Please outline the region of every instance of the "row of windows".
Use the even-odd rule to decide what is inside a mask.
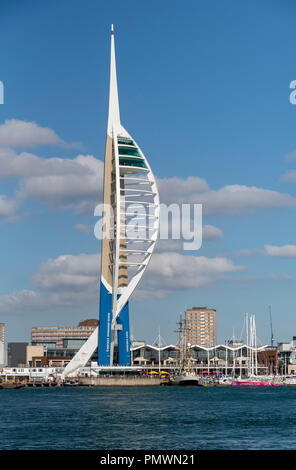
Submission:
[[[134,145],[134,144],[133,140],[132,140],[128,138],[118,137],[118,144],[130,145]]]
[[[141,157],[141,156],[137,148],[135,147],[120,147],[119,145],[118,152],[119,150],[119,155],[125,155],[136,156]]]
[[[143,168],[147,168],[147,166],[144,161],[145,160],[139,159],[133,159],[124,157],[120,157],[119,160],[119,165],[123,166],[127,166]]]

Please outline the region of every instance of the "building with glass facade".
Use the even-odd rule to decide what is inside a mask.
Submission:
[[[81,322],[76,326],[51,326],[47,327],[43,326],[35,327],[37,326],[32,327],[31,332],[31,346],[43,346],[45,351],[48,354],[56,350],[62,351],[71,349],[77,351],[85,342],[97,327],[98,325],[98,320],[88,320]]]

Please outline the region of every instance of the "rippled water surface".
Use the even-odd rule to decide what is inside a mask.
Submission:
[[[12,390],[0,390],[1,415],[0,420],[0,449],[296,449],[296,387],[263,388],[257,389],[178,387],[74,387],[72,388],[44,388]]]

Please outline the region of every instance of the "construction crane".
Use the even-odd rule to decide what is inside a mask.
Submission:
[[[273,348],[273,344],[275,340],[273,332],[272,318],[271,311],[271,305],[269,305],[269,312],[270,320],[271,336],[271,345]]]

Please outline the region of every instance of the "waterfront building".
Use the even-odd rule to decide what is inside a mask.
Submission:
[[[217,345],[208,348],[201,345],[195,345],[188,346],[188,353],[187,357],[189,367],[194,370],[199,374],[227,374],[243,376],[244,375],[249,375],[251,368],[251,351],[255,350],[258,355],[264,352],[267,346],[259,346],[255,348],[242,344],[238,347],[233,347],[226,345]],[[152,345],[141,342],[133,342],[131,350],[132,356],[132,364],[138,366],[149,369],[156,369],[160,367],[165,370],[178,370],[181,364],[180,355],[180,348],[176,345],[166,345],[162,346]],[[257,369],[257,374],[266,374],[270,373],[270,368],[261,361]]]
[[[292,374],[296,373],[296,338],[294,335],[292,341],[288,342],[277,342],[278,364],[278,368],[280,373],[287,374]]]
[[[29,343],[25,342],[9,342],[7,346],[8,366],[9,367],[13,367],[24,366],[26,363],[26,349]]]
[[[118,366],[129,366],[131,361],[130,350],[129,299],[142,276],[150,260],[158,236],[159,216],[159,197],[155,179],[148,162],[138,144],[122,125],[120,119],[115,56],[114,33],[112,25],[111,32],[111,48],[109,102],[107,133],[104,164],[104,191],[103,198],[104,206],[103,213],[102,236],[99,329],[98,343],[99,347],[99,365],[113,365],[115,345],[118,344]],[[86,350],[91,351],[95,343],[86,346]]]
[[[141,342],[133,342],[131,347],[132,357],[132,361],[133,365],[144,366],[142,367],[151,366],[158,366],[160,361],[160,365],[163,367],[170,366],[168,367],[178,368],[179,364],[179,349],[177,346],[170,344],[171,345],[157,346],[148,344]]]
[[[41,326],[37,327],[35,326],[31,328],[31,346],[43,346],[47,356],[48,353],[58,350],[63,350],[74,349],[75,353],[85,342],[91,335],[98,326],[98,320],[94,319],[90,319],[81,322],[76,326]],[[38,356],[41,356],[39,352]]]
[[[26,365],[31,367],[33,364],[35,356],[36,357],[44,357],[44,346],[36,346],[28,345],[26,349]]]
[[[191,345],[195,345],[195,344],[207,347],[212,347],[216,345],[216,310],[205,307],[192,307],[191,309],[187,309],[185,313],[185,328],[186,342]]]
[[[258,365],[263,364],[267,369],[270,375],[271,374],[276,374],[278,370],[278,352],[276,347],[270,347],[272,346],[268,347],[264,350],[258,352]]]
[[[34,368],[37,368],[66,367],[68,363],[72,360],[73,356],[73,354],[70,356],[33,356],[32,359],[30,366]]]
[[[57,367],[66,366],[73,359],[80,349],[77,345],[76,347],[66,348],[60,348],[50,349],[44,352],[44,354],[37,355],[32,355],[32,367],[47,367],[53,365],[53,367]],[[98,360],[97,348],[91,356],[91,360],[96,361]],[[116,355],[116,348],[115,353]]]

